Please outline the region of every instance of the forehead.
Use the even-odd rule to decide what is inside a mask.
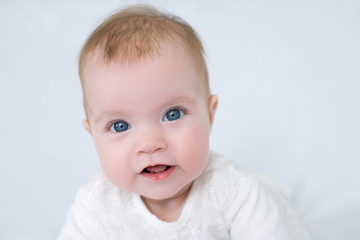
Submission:
[[[142,59],[132,62],[123,62],[115,60],[107,64],[101,61],[99,56],[95,55],[89,58],[85,67],[83,76],[84,80],[83,84],[84,92],[87,104],[91,112],[96,111],[104,111],[108,108],[114,108],[113,103],[124,104],[125,101],[128,106],[135,106],[141,102],[148,102],[156,100],[161,101],[164,99],[169,99],[184,96],[190,98],[196,98],[197,95],[207,95],[205,84],[201,75],[187,54],[178,50],[174,50],[165,52],[155,57]]]

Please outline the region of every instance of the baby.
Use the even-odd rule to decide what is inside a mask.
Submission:
[[[283,197],[268,187],[264,186],[252,175],[243,170],[233,161],[224,156],[209,151],[209,136],[218,102],[217,96],[210,93],[203,47],[194,30],[180,18],[161,13],[149,7],[134,6],[113,14],[93,32],[82,49],[79,64],[79,70],[83,91],[86,119],[82,123],[92,137],[96,147],[102,167],[88,184],[81,188],[68,214],[68,219],[58,239],[62,240],[69,239],[79,240],[86,239],[223,239],[282,239],[287,240],[306,239],[303,230]]]

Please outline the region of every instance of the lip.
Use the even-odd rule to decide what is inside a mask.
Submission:
[[[145,172],[141,172],[140,174],[144,177],[150,180],[155,181],[161,181],[166,179],[172,175],[175,169],[175,166],[169,166],[171,167],[167,170],[163,172],[153,174]]]

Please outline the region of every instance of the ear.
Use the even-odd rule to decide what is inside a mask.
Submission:
[[[218,105],[218,99],[217,95],[211,95],[208,100],[208,111],[209,115],[210,127],[213,125],[215,113]]]
[[[86,130],[91,134],[91,131],[90,124],[88,119],[84,119],[82,122],[83,125]]]

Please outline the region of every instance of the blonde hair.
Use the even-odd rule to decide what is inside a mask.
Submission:
[[[83,73],[88,57],[95,52],[100,54],[100,59],[104,64],[109,63],[113,60],[118,60],[122,62],[132,62],[146,58],[152,58],[160,55],[160,51],[167,47],[176,45],[183,48],[192,60],[204,81],[207,93],[209,91],[208,76],[203,47],[196,32],[185,21],[178,17],[160,12],[151,7],[142,5],[137,5],[122,10],[110,16],[100,25],[99,25],[89,37],[81,51],[79,59],[79,74],[83,90],[85,110],[87,111],[86,100],[84,89],[84,78]]]

